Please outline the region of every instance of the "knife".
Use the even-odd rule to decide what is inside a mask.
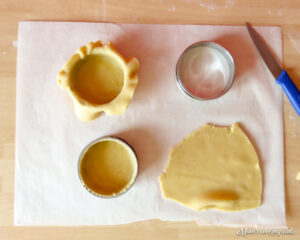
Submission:
[[[293,82],[286,71],[282,69],[280,65],[269,50],[261,36],[257,33],[251,25],[247,22],[246,24],[249,33],[257,49],[270,71],[276,79],[276,83],[280,85],[283,89],[289,100],[300,117],[300,93],[296,86],[295,86]]]

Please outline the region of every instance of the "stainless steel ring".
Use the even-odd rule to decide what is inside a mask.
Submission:
[[[233,57],[231,55],[225,48],[218,44],[213,42],[196,42],[185,49],[179,58],[179,59],[176,65],[176,79],[179,86],[182,91],[188,96],[194,99],[201,101],[209,100],[218,98],[224,95],[231,87],[232,86],[235,74],[235,65]],[[185,54],[194,49],[200,47],[205,47],[212,48],[218,51],[224,58],[225,59],[228,66],[229,72],[229,76],[225,87],[221,92],[216,95],[205,98],[203,97],[197,96],[188,91],[184,86],[180,78],[180,65]]]
[[[84,147],[84,148],[80,153],[77,165],[77,171],[80,182],[83,187],[90,193],[95,196],[102,198],[114,198],[124,194],[125,193],[132,187],[135,182],[136,178],[137,178],[139,165],[138,164],[138,158],[136,153],[132,146],[129,144],[124,140],[120,138],[111,136],[105,136],[94,140]],[[87,186],[82,178],[80,171],[81,161],[84,155],[89,148],[95,144],[99,142],[105,140],[113,140],[125,145],[130,150],[133,155],[135,159],[136,165],[136,171],[133,177],[133,181],[130,184],[126,189],[122,190],[118,193],[113,195],[103,195],[96,192],[95,192]]]

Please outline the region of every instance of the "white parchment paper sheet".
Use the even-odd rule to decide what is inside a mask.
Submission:
[[[164,220],[185,221],[195,220],[200,224],[239,225],[285,225],[283,146],[282,94],[281,90],[259,56],[244,26],[151,25],[117,24],[103,23],[26,22],[20,22],[19,27],[17,77],[16,163],[15,176],[15,225],[95,225],[120,224],[156,218]],[[207,122],[219,125],[230,125],[238,121],[254,144],[260,158],[263,175],[263,202],[259,208],[240,212],[228,213],[212,210],[197,212],[161,197],[158,178],[165,168],[171,148],[192,131],[200,127]],[[56,77],[64,63],[80,47],[91,41],[113,41],[123,55],[136,57],[140,60],[139,81],[134,97],[125,114],[113,117],[104,114],[95,121],[87,123],[79,121],[75,116],[71,100],[67,93],[57,86]],[[139,175],[134,185],[126,194],[114,199],[100,199],[90,194],[81,186],[77,174],[77,163],[80,152],[89,142],[105,135],[114,135],[123,138],[133,146],[139,158]],[[225,95],[217,100],[202,102],[195,101],[185,96],[177,86],[175,78],[175,65],[182,51],[190,44],[198,41],[214,41],[221,44],[231,52],[236,64],[236,77],[231,90]],[[281,27],[256,27],[280,60],[282,57],[282,42]]]

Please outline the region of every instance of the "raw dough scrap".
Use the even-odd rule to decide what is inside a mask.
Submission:
[[[226,211],[239,211],[258,207],[261,203],[262,183],[261,171],[259,165],[259,160],[256,151],[248,138],[236,122],[231,128],[223,127],[217,127],[207,124],[192,133],[172,149],[169,162],[164,173],[160,177],[160,183],[162,192],[164,197],[175,201],[195,210],[202,210],[211,208]]]
[[[296,177],[296,180],[300,181],[300,173],[299,171]]]

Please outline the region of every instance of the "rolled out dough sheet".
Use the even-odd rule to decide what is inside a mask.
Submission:
[[[231,128],[223,127],[218,127],[207,124],[193,132],[172,149],[168,166],[160,178],[161,188],[163,195],[167,198],[178,202],[195,210],[216,209],[224,211],[239,211],[258,207],[261,201],[262,183],[261,171],[257,154],[253,146],[237,122]]]

